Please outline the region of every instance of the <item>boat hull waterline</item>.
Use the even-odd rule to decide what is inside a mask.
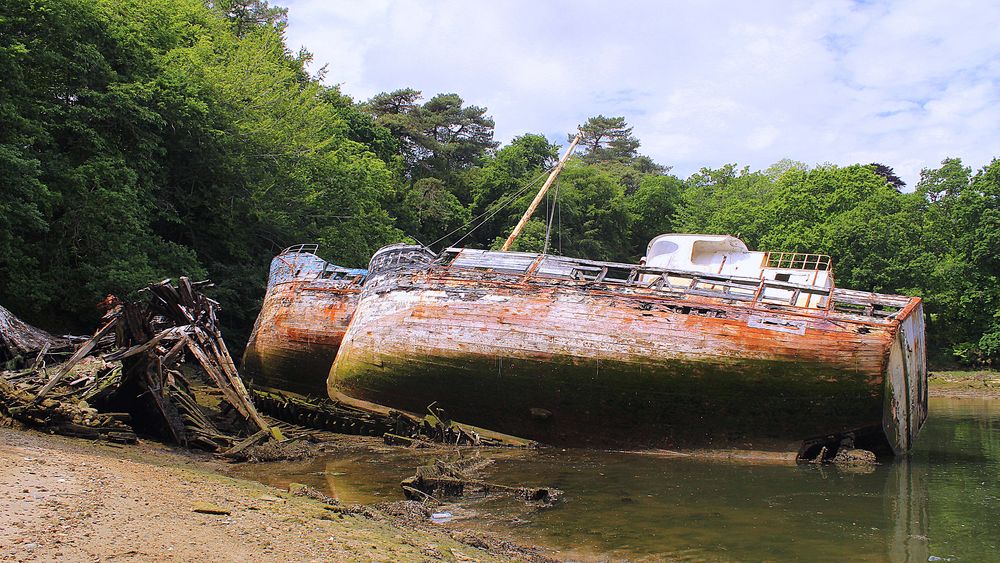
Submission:
[[[723,302],[676,300],[637,288],[626,294],[585,282],[569,283],[536,278],[432,269],[428,272],[387,274],[378,287],[363,292],[329,375],[329,393],[334,399],[363,401],[418,412],[434,401],[454,419],[551,444],[631,448],[711,447],[785,450],[799,448],[802,441],[826,435],[881,431],[890,450],[905,452],[926,414],[906,373],[925,369],[912,348],[923,346],[922,307],[917,298],[890,323],[854,322],[813,313],[756,310]]]

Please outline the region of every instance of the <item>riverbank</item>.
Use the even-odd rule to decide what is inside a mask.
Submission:
[[[366,507],[331,506],[325,502],[253,482],[221,476],[224,464],[210,455],[174,450],[151,441],[122,447],[0,427],[0,534],[0,560],[108,561],[122,559],[242,561],[253,560],[449,560],[453,561],[546,560],[538,548],[523,548],[499,536],[449,530],[430,523],[418,503],[396,502]]]
[[[366,507],[335,505],[252,481],[222,475],[233,473],[234,466],[211,455],[181,450],[151,441],[121,446],[0,427],[0,560],[51,560],[82,561],[126,559],[187,560],[512,560],[546,560],[545,551],[521,547],[502,535],[453,529],[431,523],[418,503],[392,502]],[[1000,398],[1000,371],[932,372],[930,379],[930,397],[973,398]],[[203,503],[229,514],[207,514],[195,511]],[[352,451],[358,448],[347,439],[340,445]],[[327,454],[338,451],[334,443]]]
[[[928,380],[929,395],[933,397],[954,398],[989,398],[1000,399],[1000,371],[973,370],[971,371],[934,371],[929,373]]]

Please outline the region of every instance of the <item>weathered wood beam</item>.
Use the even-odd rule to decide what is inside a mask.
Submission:
[[[40,401],[77,363],[92,351],[100,339],[110,332],[118,322],[118,318],[116,317],[109,321],[101,328],[85,343],[78,349],[68,361],[61,365],[59,369],[39,391],[35,398],[36,402]]]

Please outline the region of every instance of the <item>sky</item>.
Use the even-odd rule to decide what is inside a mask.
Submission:
[[[702,168],[734,163],[761,170],[784,158],[815,164],[882,163],[891,166],[912,190],[922,168],[936,168],[945,157],[958,157],[976,170],[1000,154],[1000,1],[877,1],[723,2],[508,0],[277,0],[289,8],[288,43],[294,50],[302,46],[314,54],[313,71],[326,64],[326,84],[337,84],[357,101],[400,88],[417,88],[427,99],[437,93],[458,93],[468,104],[486,107],[496,124],[496,139],[505,144],[518,135],[537,132],[562,145],[577,126],[593,115],[624,116],[642,145],[639,150],[684,178]]]

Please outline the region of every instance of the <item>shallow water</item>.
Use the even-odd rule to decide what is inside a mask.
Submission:
[[[550,509],[535,509],[511,500],[474,500],[449,508],[456,517],[446,525],[507,531],[521,540],[546,546],[567,557],[666,558],[689,560],[773,560],[777,559],[926,561],[931,560],[1000,561],[1000,400],[931,399],[929,419],[911,456],[864,469],[792,464],[753,464],[578,450],[544,450],[540,452],[490,451],[483,454],[498,460],[483,476],[495,482],[557,487],[566,492],[561,503]],[[413,473],[415,466],[430,461],[427,455],[393,447],[295,463],[266,464],[246,468],[243,475],[280,486],[302,481],[346,502],[372,502],[402,499],[399,480]]]

